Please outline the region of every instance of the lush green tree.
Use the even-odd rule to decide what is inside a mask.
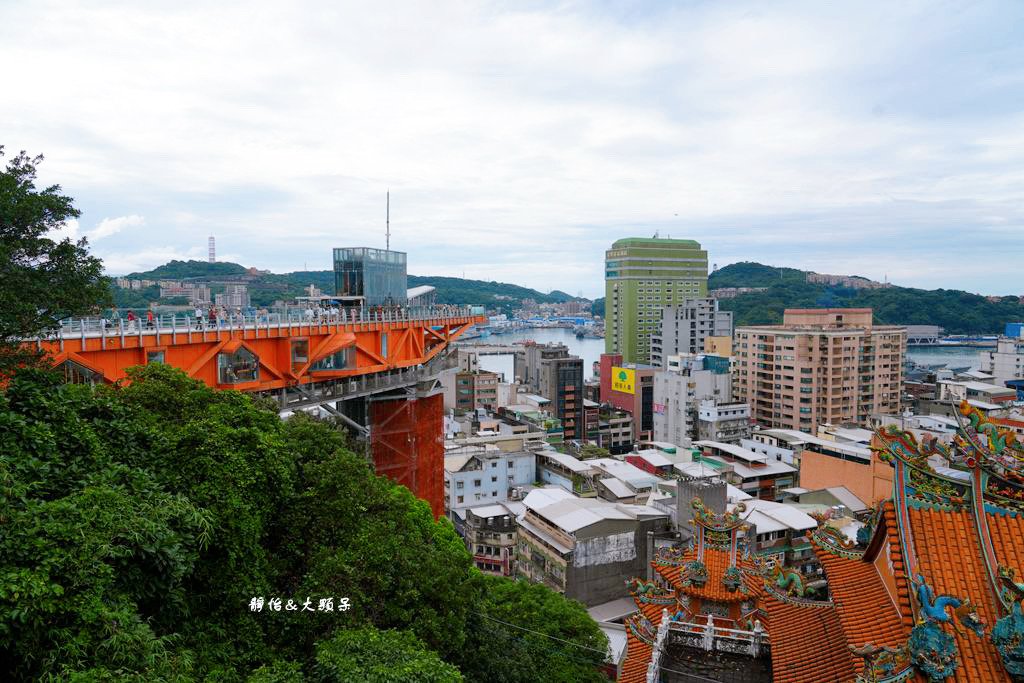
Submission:
[[[547,590],[480,576],[450,522],[433,520],[428,506],[405,489],[373,474],[366,461],[332,425],[301,415],[282,422],[273,405],[234,391],[216,391],[168,366],[156,364],[129,371],[130,382],[118,387],[63,385],[51,373],[23,370],[0,392],[0,679],[149,680],[297,681],[315,676],[319,651],[364,663],[374,650],[349,651],[338,636],[356,629],[384,629],[376,644],[391,645],[389,628],[407,631],[402,642],[413,643],[424,671],[446,676],[455,671],[436,662],[465,667],[467,680],[594,680],[590,648],[603,649],[600,632],[581,607]],[[310,612],[251,610],[253,597],[310,600]],[[508,630],[498,619],[584,646]],[[311,611],[327,597],[334,597],[335,611]],[[524,656],[539,658],[536,666],[515,661]]]
[[[35,335],[67,317],[86,314],[109,302],[109,287],[99,260],[89,255],[84,238],[75,242],[67,238],[56,242],[49,236],[80,215],[71,198],[63,194],[60,185],[54,185],[41,190],[35,187],[37,168],[44,157],[30,158],[24,151],[10,159],[0,177],[0,376],[8,375],[15,367],[38,361],[38,356],[31,348],[20,344],[21,339]]]
[[[211,527],[205,512],[186,498],[166,491],[152,473],[123,462],[127,450],[139,457],[157,435],[131,420],[128,411],[108,396],[98,396],[88,387],[58,385],[52,377],[33,371],[20,372],[0,398],[0,649],[7,681],[83,672],[98,678],[188,671],[190,658],[176,650],[173,636],[154,627],[153,623],[187,618],[185,577],[194,569]],[[109,425],[117,425],[119,438],[113,442],[107,438]]]
[[[406,631],[383,631],[370,627],[339,631],[334,637],[317,645],[313,679],[325,683],[347,683],[353,681],[361,681],[367,683],[460,683],[464,679],[457,668],[444,662],[411,633]]]
[[[566,599],[543,585],[486,576],[480,576],[481,603],[472,615],[468,628],[470,638],[459,666],[468,680],[498,683],[526,683],[536,681],[548,681],[552,683],[599,682],[607,680],[599,670],[608,647],[607,639],[581,603]]]

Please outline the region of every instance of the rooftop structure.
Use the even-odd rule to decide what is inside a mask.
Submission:
[[[649,668],[656,678],[666,656],[671,660],[672,633],[694,629],[694,587],[746,589],[748,605],[765,615],[773,680],[794,683],[829,681],[1008,681],[1024,678],[1024,585],[1018,582],[1024,547],[1024,450],[1012,432],[1001,429],[971,404],[962,401],[958,410],[959,432],[951,448],[917,438],[893,425],[878,430],[872,447],[894,472],[891,496],[879,506],[855,543],[825,519],[810,535],[811,547],[823,567],[828,591],[809,594],[806,580],[799,572],[743,566],[738,554],[737,572],[719,570],[705,540],[704,557],[699,557],[699,545],[655,560],[655,567],[672,585],[638,585],[633,592],[642,616],[627,618],[627,655],[618,680],[628,683],[643,681]],[[712,621],[717,625],[722,609],[712,608]],[[662,570],[666,558],[675,567]],[[710,537],[721,543],[722,533]],[[667,621],[667,637],[660,634]],[[678,664],[664,668],[680,671]],[[933,467],[937,459],[947,464]]]

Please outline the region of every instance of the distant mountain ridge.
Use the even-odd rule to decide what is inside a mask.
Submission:
[[[332,270],[298,271],[283,274],[267,273],[250,274],[250,268],[230,262],[183,261],[173,260],[149,271],[132,273],[123,277],[130,279],[153,280],[171,280],[194,279],[232,281],[246,281],[254,305],[262,306],[269,305],[274,301],[302,295],[310,283],[328,294],[334,291],[334,274]],[[519,307],[523,300],[531,299],[539,303],[559,303],[574,300],[572,296],[556,289],[548,294],[529,288],[513,284],[453,277],[408,275],[408,287],[427,285],[435,286],[438,303],[482,305],[507,312]],[[159,298],[158,288],[152,287],[148,290],[122,290],[115,288],[116,303],[122,307],[142,307]]]
[[[880,324],[916,324],[941,326],[950,334],[994,334],[1002,331],[1006,323],[1024,320],[1024,305],[1017,296],[990,297],[952,289],[927,290],[890,285],[880,289],[855,289],[838,285],[810,283],[806,281],[807,272],[791,268],[780,268],[753,262],[743,262],[725,266],[709,275],[709,290],[731,287],[765,287],[765,291],[742,294],[734,298],[721,300],[720,308],[733,311],[736,325],[781,323],[784,308],[845,307],[873,308],[875,321]]]

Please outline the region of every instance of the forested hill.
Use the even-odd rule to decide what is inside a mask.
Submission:
[[[950,334],[992,334],[1002,331],[1005,323],[1024,320],[1024,307],[1016,295],[990,299],[984,296],[959,290],[928,290],[895,286],[879,289],[859,289],[808,283],[805,272],[790,268],[779,268],[751,262],[743,262],[723,267],[709,276],[709,289],[732,287],[767,287],[765,291],[745,294],[721,301],[721,309],[733,311],[736,325],[780,323],[784,308],[819,307],[868,307],[873,308],[876,322],[890,324],[925,324],[940,325]]]
[[[253,303],[259,306],[269,305],[279,299],[287,299],[304,294],[303,290],[311,284],[330,294],[334,291],[334,274],[331,270],[299,271],[283,274],[265,273],[251,274],[245,266],[228,262],[193,261],[172,261],[149,271],[135,273],[125,276],[130,279],[212,281],[216,282],[243,281],[248,285]],[[556,290],[546,294],[536,290],[512,284],[450,277],[409,275],[408,286],[432,285],[437,288],[438,303],[483,305],[492,309],[510,312],[526,299],[532,299],[539,303],[555,303],[573,300],[572,295]],[[119,307],[143,307],[159,299],[159,288],[154,286],[143,290],[114,290]]]

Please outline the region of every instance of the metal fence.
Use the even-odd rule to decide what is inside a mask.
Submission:
[[[212,318],[185,314],[161,315],[149,320],[143,317],[132,320],[118,317],[112,319],[97,317],[67,319],[60,322],[59,326],[40,335],[41,339],[69,339],[134,335],[191,333],[189,332],[271,329],[303,325],[420,321],[471,316],[470,307],[444,306],[368,309],[342,309],[330,311],[315,311],[292,309],[276,312],[226,315]]]

